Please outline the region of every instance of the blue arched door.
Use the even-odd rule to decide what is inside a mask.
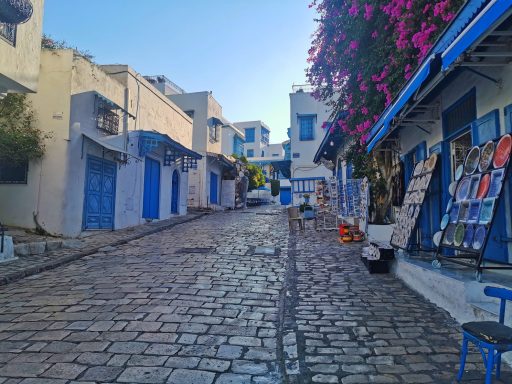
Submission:
[[[177,170],[174,170],[172,177],[172,183],[171,194],[172,192],[171,201],[171,213],[176,214],[180,213],[179,212],[179,174]]]

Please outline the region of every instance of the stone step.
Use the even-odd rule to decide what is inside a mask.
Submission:
[[[58,240],[51,240],[35,242],[15,244],[14,247],[14,252],[15,256],[25,256],[42,254],[53,251],[63,248],[72,249],[79,249],[82,245],[82,241],[73,239],[63,239]]]

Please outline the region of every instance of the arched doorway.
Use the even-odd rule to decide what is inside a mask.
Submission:
[[[172,177],[171,200],[171,213],[174,214],[178,214],[179,212],[179,174],[177,170],[174,170]]]

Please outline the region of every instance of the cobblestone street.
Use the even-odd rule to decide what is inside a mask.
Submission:
[[[443,311],[411,291],[391,275],[369,275],[359,260],[360,245],[339,246],[335,232],[316,232],[309,228],[306,232],[289,234],[284,211],[270,207],[237,212],[216,213],[115,247],[104,247],[102,251],[49,271],[0,287],[0,384],[82,383],[87,382],[199,384],[288,383],[451,383],[455,377],[459,357],[460,327]],[[481,357],[474,352],[468,358],[466,383],[483,383]],[[512,376],[506,371],[501,382],[512,383]]]

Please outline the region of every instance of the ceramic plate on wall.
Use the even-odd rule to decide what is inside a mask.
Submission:
[[[488,141],[481,150],[479,165],[478,167],[480,172],[486,171],[492,163],[494,152],[494,148],[495,150],[494,144],[492,141]]]
[[[499,168],[503,167],[506,163],[510,156],[511,151],[512,147],[512,138],[509,134],[505,134],[499,141],[495,149],[493,162],[494,168]]]
[[[460,180],[458,185],[457,188],[455,196],[457,201],[466,200],[469,194],[470,184],[471,180],[470,177],[466,177],[461,180]]]
[[[458,220],[460,207],[460,203],[459,202],[455,202],[454,204],[453,202],[452,208],[450,212],[450,222],[452,223],[456,223]]]
[[[478,166],[480,158],[480,149],[478,146],[474,146],[467,155],[464,166],[464,171],[466,175],[470,175],[474,173]]]
[[[433,237],[433,242],[437,248],[439,246],[442,236],[443,232],[441,231],[439,231],[435,233]]]
[[[480,212],[479,224],[487,224],[491,221],[492,217],[493,210],[495,202],[495,198],[487,198],[483,200],[481,205]]]
[[[479,219],[479,216],[481,204],[481,200],[475,199],[470,201],[469,212],[467,222],[470,223],[477,223]]]
[[[424,168],[424,172],[432,172],[435,168],[435,167],[437,160],[437,154],[435,153],[433,153],[426,162]]]
[[[460,164],[457,168],[455,172],[455,180],[458,181],[462,176],[464,171],[464,167],[463,164]]]
[[[469,201],[462,201],[460,204],[458,221],[463,222],[467,222],[469,213]]]
[[[492,171],[489,189],[487,196],[490,197],[497,197],[499,194],[501,190],[503,177],[504,175],[504,170],[505,169],[501,168]]]
[[[445,214],[442,218],[440,225],[441,230],[444,230],[447,226],[449,222],[450,218],[451,217],[447,214]]]
[[[455,229],[454,238],[454,245],[458,247],[459,245],[460,247],[463,242],[464,238],[465,230],[464,224],[458,223]]]
[[[446,212],[444,213],[448,213],[450,212],[453,205],[453,200],[449,200],[448,204],[447,205]]]
[[[421,161],[417,163],[415,168],[414,171],[413,175],[416,176],[420,175],[422,172],[424,166],[424,162],[422,159]]]
[[[407,190],[409,192],[414,190],[415,178],[412,178],[409,182],[409,184]]]
[[[476,197],[477,199],[481,199],[485,197],[486,197],[490,184],[490,180],[491,178],[489,173],[485,173],[481,178],[477,192]]]
[[[454,196],[456,191],[457,185],[457,181],[453,181],[449,186],[448,191],[451,196]]]
[[[463,246],[467,248],[472,246],[473,239],[474,233],[474,226],[470,224],[471,225],[467,225],[464,236],[463,245]]]
[[[444,243],[450,245],[452,245],[454,241],[455,232],[456,226],[455,224],[449,224],[446,229],[444,239]]]
[[[469,190],[468,194],[468,198],[472,199],[476,198],[477,192],[479,187],[481,176],[481,174],[475,174],[471,176]]]
[[[485,238],[486,234],[486,230],[485,226],[481,225],[476,228],[474,235],[473,244],[473,249],[478,250],[482,248]]]

